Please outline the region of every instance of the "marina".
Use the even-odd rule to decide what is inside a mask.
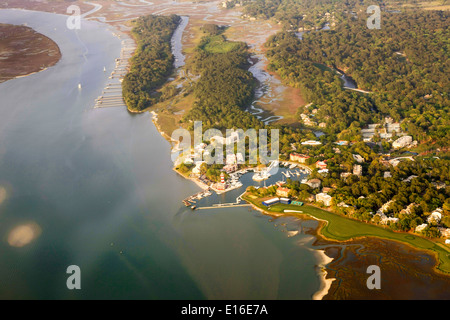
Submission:
[[[101,96],[96,99],[94,108],[124,107],[126,106],[122,96],[122,83],[123,79],[130,69],[130,60],[136,48],[134,40],[125,36],[113,34],[119,38],[124,38],[122,41],[122,47],[120,57],[115,60],[115,67],[108,79],[109,80],[103,91]],[[103,67],[103,72],[106,72],[106,67]]]
[[[226,208],[238,206],[244,206],[247,204],[241,204],[242,200],[242,196],[246,191],[247,187],[252,186],[256,188],[265,187],[270,187],[279,183],[284,183],[287,178],[304,182],[311,172],[305,168],[299,168],[295,170],[289,170],[284,163],[273,161],[270,166],[261,171],[254,168],[246,168],[230,173],[229,177],[226,181],[222,178],[221,182],[217,183],[210,183],[209,189],[198,192],[193,195],[186,198],[182,201],[185,206],[193,209],[222,208]],[[259,180],[255,180],[255,175],[260,173],[267,175],[266,179]],[[238,195],[233,191],[242,188],[243,192]],[[281,166],[277,168],[277,162]],[[232,197],[236,197],[233,203]],[[261,185],[262,181],[265,184]]]
[[[206,189],[208,190],[201,191],[193,195],[182,200],[183,204],[188,207],[192,207],[196,202],[196,201],[209,196],[213,193],[209,190],[211,189]]]

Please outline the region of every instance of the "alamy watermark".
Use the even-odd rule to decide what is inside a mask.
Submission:
[[[376,289],[381,289],[381,271],[379,266],[375,265],[370,265],[365,272],[372,275],[367,278],[366,284],[367,288],[371,290]]]
[[[367,8],[366,12],[367,14],[371,14],[372,15],[368,17],[367,22],[367,28],[370,29],[381,29],[381,10],[379,6],[375,5],[372,5]]]
[[[81,270],[79,266],[75,265],[70,265],[69,267],[68,265],[66,272],[67,274],[71,274],[68,278],[66,282],[66,285],[69,290],[73,290],[75,289],[80,290],[81,288]]]
[[[81,29],[81,10],[79,6],[75,5],[72,5],[68,7],[66,12],[72,15],[68,17],[66,21],[66,25],[69,30],[77,30]]]

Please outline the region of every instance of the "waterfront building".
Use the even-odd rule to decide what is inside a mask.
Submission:
[[[280,199],[278,197],[274,197],[276,198],[273,198],[266,200],[262,202],[263,205],[268,206],[278,203],[279,203]]]
[[[291,200],[289,198],[285,197],[281,197],[280,199],[280,203],[285,204],[290,204],[291,202]]]

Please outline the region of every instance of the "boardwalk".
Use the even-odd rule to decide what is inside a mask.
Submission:
[[[205,207],[199,207],[196,209],[216,209],[221,208],[238,207],[247,207],[252,205],[250,204],[243,204],[229,203],[225,203],[223,204],[219,204],[211,206]]]

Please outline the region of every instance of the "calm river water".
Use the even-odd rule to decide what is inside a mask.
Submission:
[[[180,200],[200,190],[195,184],[180,177],[172,169],[169,143],[160,135],[151,121],[151,114],[132,115],[122,108],[93,109],[94,101],[100,94],[120,52],[120,40],[114,37],[108,27],[100,23],[83,21],[81,30],[75,32],[66,28],[66,16],[18,10],[0,10],[0,23],[26,24],[56,41],[62,52],[62,59],[55,67],[27,77],[8,81],[0,85],[0,187],[6,194],[0,201],[0,298],[19,299],[203,299],[309,299],[319,289],[320,283],[316,268],[318,252],[311,249],[312,236],[300,232],[291,238],[288,231],[302,230],[302,224],[313,223],[287,218],[274,220],[246,207],[192,211],[184,207]],[[8,240],[13,228],[31,223],[37,230],[31,243],[21,247],[11,246]],[[66,267],[77,264],[81,269],[81,290],[68,290],[66,286]]]

